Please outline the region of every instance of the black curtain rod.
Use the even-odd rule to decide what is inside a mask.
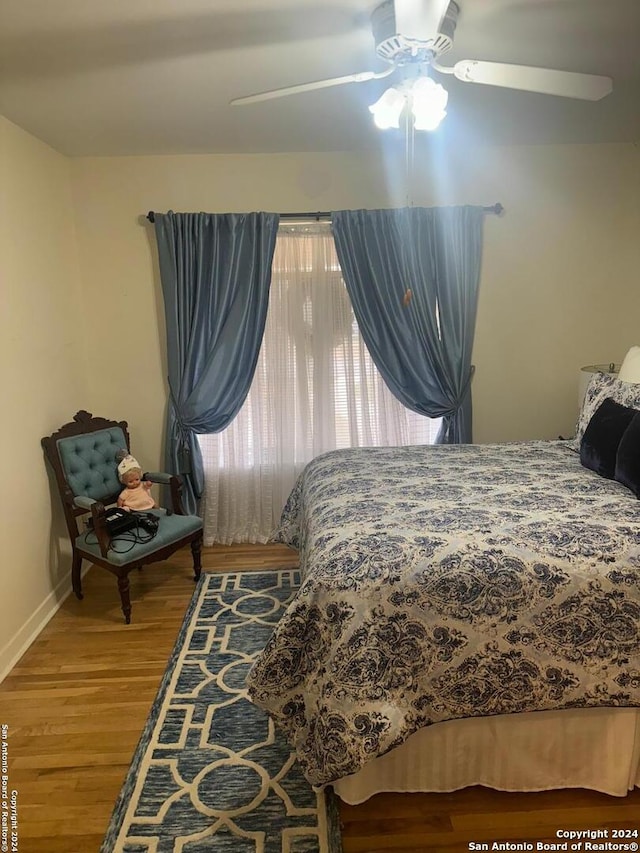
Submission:
[[[281,220],[291,219],[300,220],[313,220],[318,221],[323,220],[327,220],[331,218],[331,212],[300,212],[296,213],[282,213],[279,215]],[[499,215],[505,210],[501,203],[497,203],[493,205],[483,207],[483,212]],[[152,224],[155,220],[155,213],[150,210],[146,217]]]

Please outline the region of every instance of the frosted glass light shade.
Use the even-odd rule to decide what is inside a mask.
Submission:
[[[446,107],[448,99],[448,93],[444,88],[429,77],[421,77],[416,80],[411,90],[411,98],[415,129],[431,131],[437,128],[446,115]]]
[[[399,128],[399,120],[406,103],[405,95],[399,91],[394,86],[386,90],[377,102],[369,107],[369,111],[373,114],[375,124],[379,129]]]

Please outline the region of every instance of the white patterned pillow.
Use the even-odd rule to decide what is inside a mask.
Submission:
[[[576,428],[576,435],[567,445],[579,453],[582,437],[593,415],[606,398],[610,398],[621,405],[640,410],[640,384],[621,381],[615,374],[595,373],[588,384]]]

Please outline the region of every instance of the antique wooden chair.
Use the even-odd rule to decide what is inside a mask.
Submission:
[[[149,510],[158,519],[157,530],[151,535],[135,536],[111,535],[107,528],[108,506],[114,504],[123,488],[118,477],[116,453],[122,449],[130,450],[128,423],[96,418],[86,411],[79,411],[71,422],[66,424],[53,434],[42,439],[42,446],[55,474],[62,501],[72,547],[72,584],[75,595],[82,600],[81,567],[83,559],[107,569],[116,576],[126,623],[130,623],[131,607],[129,591],[129,573],[135,568],[165,559],[178,549],[190,543],[193,556],[195,581],[201,576],[202,521],[198,516],[186,515],[181,502],[181,482],[178,476],[152,472],[145,475],[151,481],[169,486],[172,504],[171,511]],[[79,529],[78,516],[92,519],[89,526]],[[118,545],[118,541],[127,543],[124,547]]]

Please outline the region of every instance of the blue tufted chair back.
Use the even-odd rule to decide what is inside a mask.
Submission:
[[[86,496],[94,500],[101,501],[113,496],[123,488],[118,478],[116,454],[118,450],[127,449],[127,442],[121,427],[113,427],[80,435],[59,439],[57,445],[62,467],[74,496]]]

